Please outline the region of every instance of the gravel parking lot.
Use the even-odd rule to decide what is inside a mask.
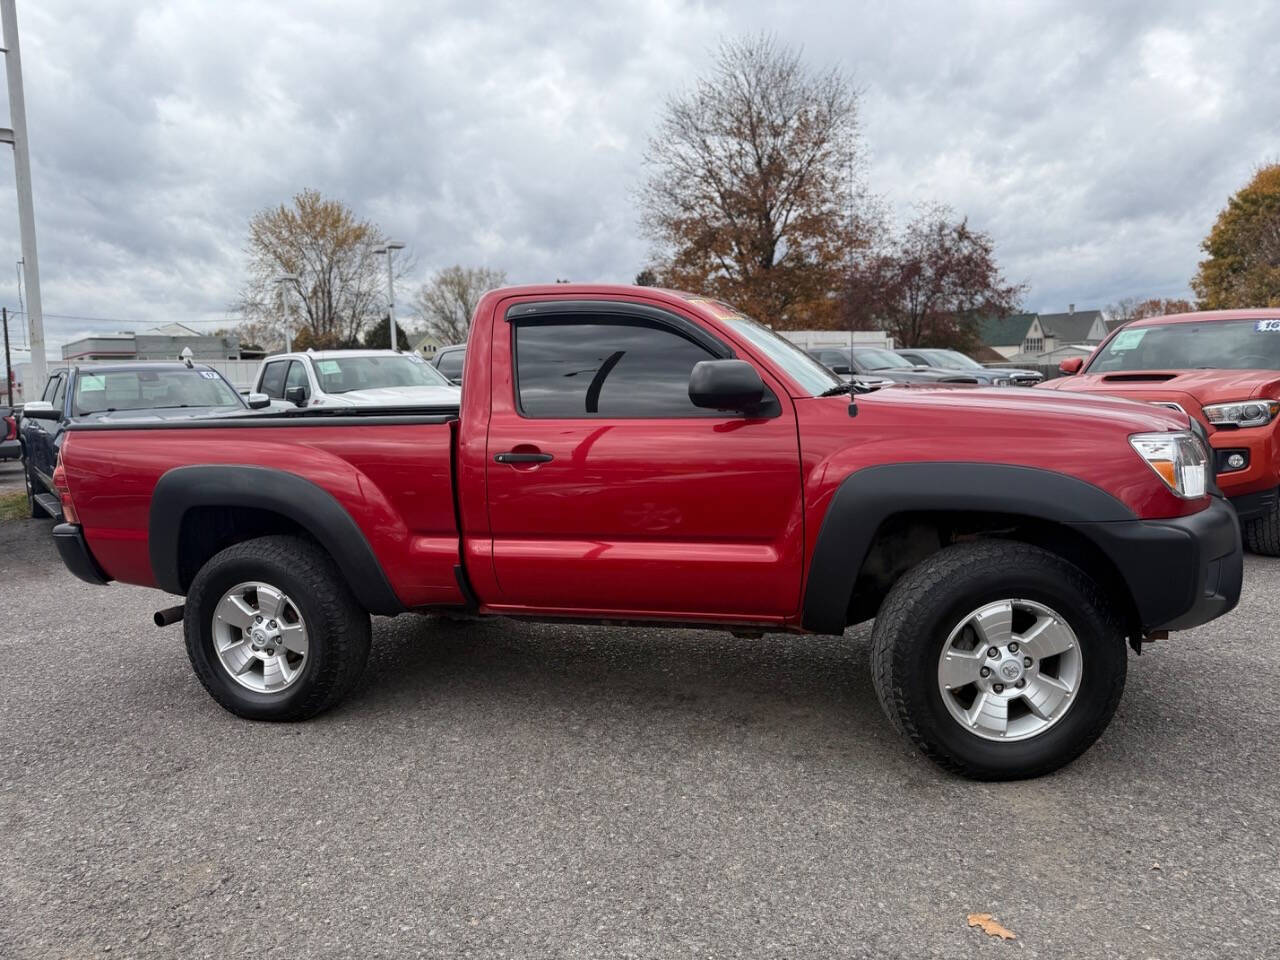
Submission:
[[[220,710],[193,679],[177,628],[155,629],[149,614],[170,600],[135,587],[94,588],[73,579],[59,564],[44,521],[0,524],[0,955],[17,958],[106,956],[455,957],[1264,957],[1280,943],[1280,762],[1280,562],[1249,557],[1243,604],[1230,616],[1131,658],[1128,692],[1105,738],[1074,766],[1038,782],[975,785],[940,773],[893,735],[868,682],[866,628],[839,640],[782,636],[739,641],[717,633],[441,621],[414,617],[375,621],[373,654],[362,685],[344,707],[304,725],[248,724]],[[965,925],[969,912],[992,913],[1019,938],[1003,943]]]

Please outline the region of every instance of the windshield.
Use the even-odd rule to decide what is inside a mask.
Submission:
[[[1188,322],[1121,329],[1097,354],[1087,368],[1090,373],[1125,371],[1182,369],[1280,369],[1280,320],[1233,320],[1229,321]]]
[[[926,351],[935,357],[947,367],[963,369],[984,369],[981,364],[956,350],[939,349]]]
[[[448,386],[448,380],[414,353],[402,355],[360,356],[314,359],[314,367],[321,389],[326,393],[339,394],[358,390],[401,387]]]
[[[194,407],[244,407],[240,397],[221,375],[215,371],[197,368],[177,370],[136,370],[95,373],[82,371],[77,377],[73,405],[74,414],[79,415],[126,410],[163,409]]]
[[[912,363],[905,358],[893,351],[885,348],[861,348],[853,350],[853,355],[859,366],[868,370],[899,369],[913,367]]]
[[[841,385],[844,381],[792,343],[755,321],[741,314],[721,318],[721,322],[746,339],[788,374],[800,388],[811,396],[819,396],[832,387]]]

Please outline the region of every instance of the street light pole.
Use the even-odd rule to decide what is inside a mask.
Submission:
[[[7,81],[12,128],[0,137],[13,145],[19,223],[27,292],[27,315],[30,333],[30,350],[34,380],[42,390],[47,373],[41,296],[40,291],[31,177],[15,0],[0,0],[0,21],[3,27]]]
[[[377,255],[386,254],[387,262],[388,304],[390,331],[390,345],[392,350],[398,350],[397,341],[393,266],[392,259],[394,250],[403,249],[406,244],[396,241],[388,241],[384,246],[376,248],[373,252]]]
[[[297,285],[300,281],[296,275],[280,275],[275,278],[277,292],[281,299],[281,304],[284,309],[285,317],[286,353],[292,352],[292,342],[293,330],[291,320],[291,309],[284,289],[286,285],[291,283]]]

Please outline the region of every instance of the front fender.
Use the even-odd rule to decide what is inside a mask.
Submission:
[[[965,462],[912,462],[877,465],[853,472],[839,485],[823,518],[812,555],[804,594],[802,624],[807,630],[838,635],[846,629],[848,607],[856,581],[877,530],[892,515],[910,512],[966,512],[1015,514],[1058,523],[1088,523],[1136,520],[1135,515],[1120,501],[1097,486],[1062,473],[1024,466]]]

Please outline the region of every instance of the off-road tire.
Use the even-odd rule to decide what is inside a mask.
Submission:
[[[1280,496],[1270,509],[1261,516],[1246,521],[1241,525],[1244,542],[1251,552],[1265,556],[1280,556]]]
[[[334,561],[312,541],[292,536],[267,536],[232,545],[212,557],[195,576],[185,601],[184,630],[188,655],[198,678],[214,700],[232,713],[251,720],[296,721],[308,719],[340,702],[355,686],[365,666],[370,647],[370,616],[357,604]],[[262,581],[283,589],[299,609],[308,629],[309,643],[303,675],[285,689],[274,693],[251,692],[234,681],[219,662],[213,644],[213,611],[227,589],[245,581]]]
[[[1045,549],[1013,541],[989,540],[953,545],[933,554],[905,574],[890,590],[874,623],[871,660],[874,687],[884,710],[899,732],[942,768],[963,776],[981,780],[1010,780],[1041,776],[1072,762],[1098,739],[1113,715],[1123,691],[1127,662],[1123,627],[1098,585],[1077,567]],[[946,708],[938,684],[938,662],[948,636],[967,613],[984,604],[1017,597],[1046,605],[1064,617],[1079,641],[1083,665],[1079,689],[1065,714],[1044,732],[1025,740],[1006,742],[983,739],[963,727]]]

